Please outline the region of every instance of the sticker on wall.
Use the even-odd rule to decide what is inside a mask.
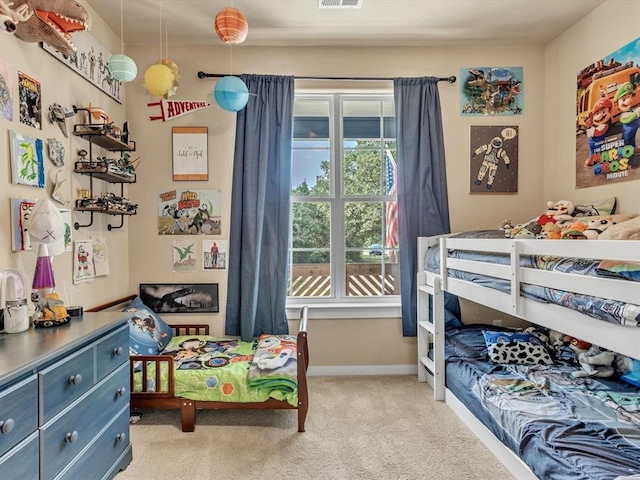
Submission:
[[[18,74],[19,84],[19,115],[20,123],[31,126],[37,129],[41,130],[42,120],[41,91],[40,82],[32,78],[19,70]]]
[[[491,115],[521,115],[523,111],[523,67],[475,67],[473,68],[462,68],[460,74],[460,81],[461,94],[460,99],[461,115],[466,116]]]
[[[640,125],[640,37],[583,69],[577,74],[576,119],[576,188],[592,187],[640,179],[640,150],[635,150],[638,143],[637,132]]]
[[[11,198],[11,227],[12,249],[13,252],[32,250],[30,237],[27,231],[26,226],[28,219],[36,201],[35,199]]]
[[[173,272],[196,272],[196,255],[195,248],[196,242],[192,240],[173,240]]]
[[[11,151],[11,162],[13,183],[42,188],[45,186],[45,180],[43,156],[43,141],[15,131],[9,130]]]
[[[227,262],[227,240],[203,240],[203,257],[203,270],[225,270]]]
[[[13,76],[11,64],[0,57],[0,117],[11,122],[13,119]]]
[[[91,240],[80,240],[74,242],[75,248],[73,266],[73,283],[76,284],[88,282],[94,278],[95,274],[94,266],[93,241]]]
[[[158,196],[158,234],[163,235],[219,235],[221,231],[221,190],[178,190],[161,191]]]
[[[519,126],[470,126],[470,193],[486,192],[501,193],[516,193],[518,185],[518,142]]]

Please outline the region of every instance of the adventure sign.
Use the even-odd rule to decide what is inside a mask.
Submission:
[[[149,120],[158,120],[167,121],[211,106],[210,102],[202,101],[174,100],[162,99],[157,102],[149,103],[148,106],[160,106],[161,111],[161,115],[157,116],[149,116]]]

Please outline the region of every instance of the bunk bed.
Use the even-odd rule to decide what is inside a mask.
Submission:
[[[585,268],[587,274],[565,267],[564,259],[589,259],[580,265],[598,265],[599,261],[640,263],[640,244],[636,241],[610,240],[585,241],[557,240],[507,240],[499,230],[465,234],[418,238],[418,380],[432,385],[435,399],[445,401],[518,479],[589,479],[640,478],[640,390],[626,383],[602,378],[581,378],[574,383],[575,367],[560,364],[528,366],[495,364],[488,355],[485,332],[507,330],[493,325],[463,325],[447,308],[447,296],[454,295],[522,319],[547,332],[556,331],[634,359],[640,359],[640,282],[613,276],[597,275],[593,268]],[[535,406],[528,411],[518,411],[518,400],[509,403],[509,388],[522,389],[523,385]],[[621,418],[620,406],[609,400],[620,394],[632,403],[631,419]],[[586,303],[575,302],[565,292],[576,292]],[[603,446],[592,441],[598,437],[608,444]],[[551,293],[544,299],[537,297],[541,291]],[[598,307],[605,312],[604,318],[598,318]],[[550,270],[538,268],[541,264],[552,265]]]
[[[252,342],[242,342],[233,339],[209,337],[209,324],[168,324],[171,339],[154,354],[132,352],[130,359],[130,373],[131,389],[130,404],[132,409],[175,409],[180,411],[182,432],[191,432],[195,431],[196,411],[202,409],[298,409],[298,432],[304,432],[308,405],[308,392],[306,374],[309,363],[309,353],[307,339],[308,307],[304,306],[300,312],[300,322],[297,336],[287,335],[264,335]],[[125,311],[131,312],[130,325],[130,343],[133,350],[140,339],[137,329],[142,318],[152,313],[142,307],[138,295],[130,295],[87,310],[97,312],[125,305]]]

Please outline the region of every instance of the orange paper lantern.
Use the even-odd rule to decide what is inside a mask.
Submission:
[[[223,9],[216,15],[214,23],[215,30],[218,36],[224,43],[231,44],[240,44],[246,39],[248,32],[248,24],[244,15],[238,10],[232,7],[228,7]]]

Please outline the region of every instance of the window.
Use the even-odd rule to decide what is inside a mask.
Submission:
[[[296,95],[294,109],[294,132],[292,162],[292,204],[288,291],[289,300],[301,297],[307,302],[312,298],[319,302],[353,303],[398,301],[400,290],[398,255],[398,240],[395,125],[393,96],[373,96],[335,95],[316,96]]]

